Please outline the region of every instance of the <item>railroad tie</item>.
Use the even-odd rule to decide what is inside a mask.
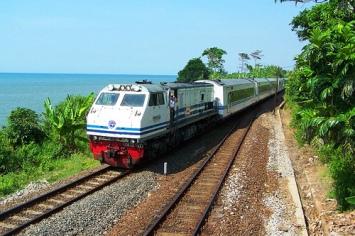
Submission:
[[[16,215],[11,216],[9,219],[13,219],[19,221],[29,221],[30,219],[29,218]]]
[[[62,204],[66,202],[60,200],[54,199],[48,199],[48,201],[53,202],[57,204]]]
[[[71,190],[67,190],[70,192],[77,193],[78,194],[82,194],[86,192],[84,191],[82,191],[77,189],[73,189]]]
[[[94,187],[84,185],[81,185],[77,187],[80,188],[88,190],[92,190],[93,188]]]
[[[160,236],[186,236],[191,234],[182,233],[172,232],[157,232],[157,235]]]
[[[88,181],[87,184],[94,185],[95,186],[100,185],[100,183],[91,181]]]
[[[66,198],[72,198],[75,196],[70,194],[64,193],[63,193],[60,195]]]
[[[102,182],[106,181],[108,180],[103,178],[97,177],[94,179]]]
[[[38,206],[44,208],[49,209],[54,208],[54,206],[49,204],[41,203],[42,204],[38,204]]]
[[[113,178],[114,176],[110,174],[103,174],[105,175],[100,175],[106,178]]]
[[[0,222],[0,227],[4,228],[11,229],[15,228],[16,226],[12,224]]]
[[[42,213],[43,212],[39,212],[34,210],[27,209],[29,210],[27,210],[24,212],[32,215],[41,215]]]

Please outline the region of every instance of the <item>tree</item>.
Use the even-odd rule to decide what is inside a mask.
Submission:
[[[334,180],[334,191],[340,208],[344,210],[348,208],[350,203],[345,200],[355,194],[355,110],[354,106],[355,102],[354,90],[355,84],[355,21],[353,15],[353,8],[343,5],[344,2],[355,2],[342,0],[330,0],[325,3],[315,5],[311,9],[302,11],[299,15],[294,18],[291,24],[301,40],[307,40],[307,44],[302,50],[301,54],[296,57],[296,67],[288,82],[286,91],[288,99],[293,104],[295,117],[297,121],[298,135],[308,142],[317,146],[323,153],[327,153],[325,161],[329,162],[330,171]]]
[[[259,60],[264,56],[261,54],[262,52],[261,50],[257,50],[251,53],[250,54],[251,58],[252,57],[254,61],[254,67],[257,67],[257,60]]]
[[[190,60],[189,60],[187,64],[182,70],[178,72],[178,76],[177,80],[180,82],[192,82],[196,80],[208,79],[210,73],[208,69],[205,64],[204,64],[200,58],[194,58]]]
[[[206,56],[208,59],[208,64],[207,62],[208,67],[211,71],[219,73],[223,73],[224,72],[224,68],[223,63],[225,62],[223,59],[223,55],[227,54],[225,50],[216,47],[212,47],[212,48],[205,49],[202,54],[202,56]]]
[[[241,67],[241,72],[245,72],[245,65],[246,61],[250,60],[250,58],[248,54],[246,53],[241,52],[243,53],[238,53],[239,57],[240,62],[241,60],[241,65],[240,69]]]
[[[8,127],[6,127],[6,133],[11,144],[15,147],[25,144],[32,143],[30,142],[40,143],[44,139],[45,135],[41,128],[39,124],[39,117],[37,113],[31,109],[19,107],[12,111],[8,119]]]

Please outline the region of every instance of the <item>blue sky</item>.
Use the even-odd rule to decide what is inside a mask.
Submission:
[[[263,50],[262,64],[276,64],[289,69],[294,65],[293,59],[300,51],[303,44],[299,41],[289,25],[291,19],[308,5],[289,3],[275,4],[273,0],[248,1],[244,0],[220,0],[216,1],[200,0],[170,0],[131,0],[127,1],[109,0],[37,0],[33,1],[23,0],[2,0],[0,4],[0,72],[47,72],[70,73],[116,73],[139,74],[176,74],[192,57],[199,57],[205,48],[217,46],[227,51],[225,67],[228,72],[238,71],[238,52],[250,52],[256,49]]]

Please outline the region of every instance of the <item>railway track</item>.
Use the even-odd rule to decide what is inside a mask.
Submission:
[[[128,171],[124,171],[120,172],[107,165],[105,165],[94,172],[84,176],[77,180],[71,182],[39,196],[5,211],[0,213],[0,235],[12,235],[18,232],[32,224],[37,222],[59,211],[65,207],[94,192],[97,191],[123,177],[129,173]]]
[[[155,218],[152,223],[145,231],[142,235],[170,235],[174,234],[183,235],[197,235],[202,227],[216,198],[219,191],[222,186],[232,164],[255,118],[255,114],[248,113],[245,119],[241,119],[239,123],[233,128],[217,146],[212,153],[201,165],[195,173],[184,185],[181,189]],[[234,130],[238,127],[237,131]]]

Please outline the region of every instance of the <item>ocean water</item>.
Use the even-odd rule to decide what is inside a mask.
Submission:
[[[129,83],[142,80],[144,79],[152,81],[154,83],[175,81],[177,76],[167,75],[127,75],[119,74],[115,75],[111,74],[41,74],[19,73],[0,73],[0,127],[6,125],[6,121],[11,111],[17,107],[25,107],[33,110],[40,114],[44,111],[43,107],[44,101],[47,97],[51,98],[52,104],[57,104],[65,99],[67,95],[87,95],[91,92],[97,93],[105,86],[112,83]]]

